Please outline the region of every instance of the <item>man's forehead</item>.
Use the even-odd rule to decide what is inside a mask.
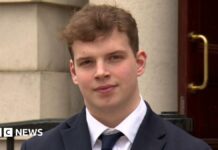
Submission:
[[[109,38],[113,35],[115,36],[118,35],[123,35],[127,37],[128,38],[127,34],[124,32],[119,31],[116,26],[115,28],[114,28],[111,30],[104,32],[99,31],[99,32],[97,31],[95,35],[92,39],[93,40],[88,40],[78,39],[73,42],[74,43],[91,43],[105,40]]]
[[[128,37],[124,33],[114,30],[112,34],[105,36],[98,37],[98,38],[93,41],[86,41],[76,40],[71,47],[72,51],[74,54],[74,56],[79,57],[92,54],[97,55],[98,55],[98,53],[102,54],[109,53],[114,52],[112,51],[122,50],[124,51],[130,49],[132,50],[130,45],[129,42]]]

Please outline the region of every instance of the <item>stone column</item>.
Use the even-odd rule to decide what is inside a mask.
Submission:
[[[145,50],[148,56],[147,60],[146,69],[144,74],[139,81],[141,93],[144,98],[148,101],[153,109],[158,113],[165,111],[177,111],[177,105],[178,101],[177,96],[177,72],[178,50],[177,46],[178,40],[178,0],[127,0],[129,1],[121,0],[90,0],[90,3],[99,4],[110,4],[119,6],[128,10],[132,13],[138,23],[140,43],[140,49]]]
[[[66,118],[79,111],[83,104],[82,98],[77,88],[72,84],[69,72],[69,56],[65,42],[61,38],[60,34],[69,20],[69,17],[79,8],[86,4],[87,0],[4,0],[0,0],[0,109],[0,123],[7,122],[12,122],[37,119],[54,118]],[[6,149],[4,144],[4,139],[0,139],[0,149]],[[19,149],[22,138],[16,141],[16,149]]]
[[[52,4],[46,1],[35,2],[37,1],[16,2],[4,3],[0,1],[0,64],[0,114],[4,114],[0,116],[0,122],[7,122],[24,120],[46,118],[60,118],[67,117],[72,113],[70,109],[70,91],[69,89],[71,82],[68,69],[69,57],[68,52],[64,43],[60,38],[60,34],[64,26],[68,21],[70,16],[76,8],[81,6],[85,3],[75,3],[71,4],[66,3],[66,5]],[[81,98],[74,97],[73,101],[79,101]],[[76,102],[77,106],[80,102]]]

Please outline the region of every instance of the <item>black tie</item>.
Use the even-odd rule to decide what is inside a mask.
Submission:
[[[112,149],[116,142],[123,134],[120,132],[119,132],[115,134],[105,135],[103,134],[99,137],[102,142],[102,149],[100,150],[112,150]]]

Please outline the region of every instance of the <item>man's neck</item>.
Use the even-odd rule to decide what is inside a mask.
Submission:
[[[105,125],[111,128],[113,128],[120,124],[126,117],[134,111],[139,104],[141,99],[139,95],[134,102],[134,103],[127,105],[124,107],[117,109],[110,109],[106,110],[106,109],[103,111],[99,111],[99,112],[95,110],[95,111],[90,110],[91,115],[95,118],[100,122]]]

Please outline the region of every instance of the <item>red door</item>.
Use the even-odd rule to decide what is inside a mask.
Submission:
[[[214,149],[218,149],[218,0],[180,0],[179,7],[180,10],[179,15],[179,105],[180,113],[185,115],[193,119],[193,134],[207,141]],[[198,88],[190,88],[191,83]],[[192,33],[192,36],[189,35]]]

